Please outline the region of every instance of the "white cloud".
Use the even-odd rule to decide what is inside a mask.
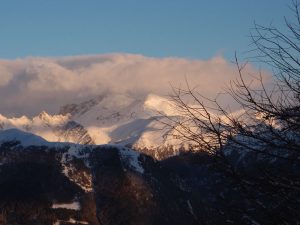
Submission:
[[[0,61],[0,114],[19,115],[23,114],[32,115],[44,110],[54,113],[58,111],[60,106],[69,103],[78,102],[107,92],[124,93],[129,93],[135,95],[146,95],[150,93],[165,95],[170,92],[170,85],[179,86],[184,84],[184,77],[186,77],[193,86],[197,85],[199,89],[205,95],[213,96],[222,90],[230,80],[234,79],[237,75],[235,66],[228,62],[220,56],[207,60],[191,60],[179,58],[152,58],[139,55],[121,54],[113,54],[109,55],[77,56],[72,57],[50,58],[27,58],[9,61],[5,60]],[[258,73],[250,64],[246,69],[247,73]]]

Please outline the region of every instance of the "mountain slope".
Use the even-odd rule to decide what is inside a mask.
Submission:
[[[275,189],[266,182],[262,182],[261,173],[257,172],[262,165],[267,169],[275,171],[277,176],[292,177],[295,183],[299,177],[299,167],[290,166],[290,163],[269,160],[259,161],[244,161],[243,167],[240,172],[246,173],[242,184],[218,158],[202,153],[193,154],[188,153],[160,161],[155,161],[150,157],[117,145],[82,145],[67,143],[49,143],[37,136],[13,129],[0,132],[0,224],[65,225],[75,224],[106,225],[115,225],[128,224],[137,225],[212,224],[297,224],[300,220],[299,213],[300,207],[299,202],[300,192],[296,190],[284,193],[282,188]],[[280,166],[281,170],[273,170]],[[282,193],[288,194],[282,197]]]

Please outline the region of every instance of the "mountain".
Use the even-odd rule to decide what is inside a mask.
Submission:
[[[9,129],[0,132],[0,224],[63,225],[77,224],[104,225],[131,225],[222,224],[297,224],[300,220],[299,214],[300,206],[299,202],[300,192],[296,190],[288,191],[283,187],[275,188],[266,182],[260,169],[262,165],[279,176],[289,178],[294,177],[296,183],[300,167],[280,160],[246,160],[257,157],[256,152],[246,157],[233,149],[228,153],[228,157],[238,169],[238,173],[244,173],[242,181],[230,172],[230,168],[216,157],[203,153],[185,153],[164,160],[158,161],[148,156],[120,145],[84,145],[68,143],[48,142],[44,139],[33,134],[15,129]]]
[[[49,141],[60,142],[70,142],[80,144],[119,144],[133,148],[158,158],[162,158],[177,154],[182,147],[179,141],[165,136],[171,131],[164,128],[160,120],[164,119],[163,114],[170,116],[178,116],[170,104],[166,99],[156,95],[149,95],[138,99],[134,97],[127,95],[110,94],[96,97],[87,101],[76,104],[68,104],[62,107],[57,115],[50,115],[45,112],[40,113],[37,117],[30,118],[23,116],[19,118],[7,118],[0,114],[0,128],[4,130],[11,128],[15,128],[29,132],[40,136]]]
[[[87,131],[83,126],[76,122],[71,120],[68,116],[58,115],[52,116],[43,111],[38,116],[31,118],[24,116],[17,118],[7,118],[1,115],[0,116],[0,129],[4,130],[12,128],[16,128],[22,130],[33,133],[42,137],[49,141],[56,142],[72,142],[82,144],[94,144],[94,142],[90,136]]]

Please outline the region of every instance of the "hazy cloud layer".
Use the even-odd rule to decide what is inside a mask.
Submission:
[[[230,80],[235,78],[237,75],[235,66],[225,60],[221,57],[216,57],[206,61],[198,60],[190,60],[179,58],[150,58],[139,55],[121,54],[112,54],[110,55],[80,56],[56,58],[28,58],[13,60],[0,60],[0,113],[7,115],[19,115],[23,114],[32,115],[44,110],[54,113],[58,111],[60,106],[68,103],[79,102],[104,93],[126,93],[138,96],[143,96],[151,93],[163,95],[170,93],[170,84],[177,86],[183,86],[185,75],[192,85],[197,85],[202,94],[211,96],[216,94],[222,90]],[[246,68],[247,73],[256,75],[257,71],[249,65]]]

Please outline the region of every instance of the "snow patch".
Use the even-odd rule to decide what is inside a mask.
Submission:
[[[192,216],[193,214],[194,218],[195,216],[192,205],[191,204],[190,200],[187,200],[187,203],[189,210]]]
[[[60,225],[62,221],[64,223],[79,224],[88,224],[86,225],[90,224],[86,221],[79,221],[72,218],[71,217],[68,221],[60,220],[56,221],[53,225]]]
[[[63,155],[62,158],[62,162],[65,163],[69,161],[73,160],[73,158],[83,159],[87,159],[89,155],[90,151],[91,149],[92,151],[92,146],[88,146],[91,148],[87,149],[86,146],[77,144],[71,144],[70,143],[69,148]]]
[[[76,184],[77,185],[83,190],[86,192],[91,192],[93,191],[92,184],[92,175],[89,173],[85,171],[78,171],[71,163],[67,163],[62,165],[63,169],[63,171],[62,171],[65,176],[69,178],[69,180]]]
[[[52,206],[53,209],[58,209],[60,208],[73,210],[77,210],[77,211],[81,209],[80,203],[76,201],[69,203],[54,203]]]
[[[119,150],[120,156],[122,160],[129,163],[129,166],[137,172],[143,174],[144,172],[144,168],[142,166],[140,160],[139,162],[140,153],[137,152],[129,149],[128,148],[120,147]]]
[[[85,169],[79,170],[78,171],[72,163],[72,160],[75,158],[79,159],[83,159],[83,163],[84,161],[86,168],[90,168],[88,160],[88,155],[89,157],[90,150],[92,150],[92,146],[88,149],[84,146],[78,145],[72,144],[74,145],[70,145],[69,149],[64,153],[63,154],[61,160],[61,164],[63,168],[63,171],[62,171],[65,176],[69,178],[69,180],[73,182],[86,192],[90,192],[93,190],[92,185],[92,175],[88,171],[83,170]]]
[[[79,221],[72,218],[71,218],[67,221],[63,221],[66,222],[73,224],[90,224],[86,221]]]

